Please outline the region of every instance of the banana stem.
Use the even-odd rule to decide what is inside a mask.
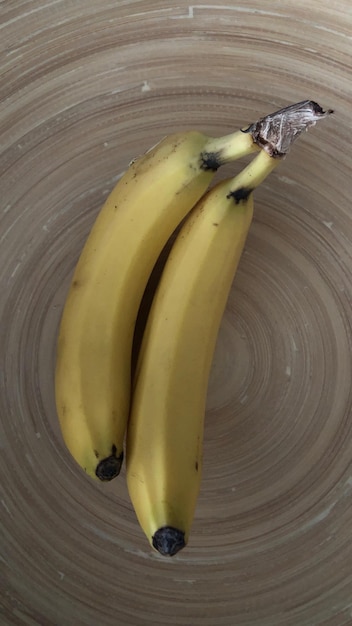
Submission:
[[[259,154],[238,174],[233,178],[232,185],[230,181],[230,190],[229,197],[239,197],[239,191],[242,195],[242,200],[246,197],[263,182],[266,177],[278,166],[282,159],[271,157],[266,151],[261,150]]]
[[[257,152],[260,148],[254,140],[251,134],[246,131],[240,130],[219,138],[213,138],[208,141],[202,155],[203,162],[208,163],[211,157],[220,165],[242,158],[244,156]]]
[[[201,156],[203,170],[216,170],[219,166],[237,159],[254,152],[261,148],[272,157],[281,158],[287,154],[292,144],[300,135],[303,131],[315,125],[317,121],[326,117],[333,113],[332,109],[325,111],[314,101],[305,100],[279,110],[260,119],[249,127],[226,136],[209,140]]]

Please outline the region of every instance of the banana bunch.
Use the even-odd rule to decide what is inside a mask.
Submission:
[[[220,322],[253,216],[253,191],[279,163],[301,132],[329,113],[312,101],[304,101],[267,116],[244,130],[216,139],[192,131],[168,136],[143,156],[134,161],[109,196],[96,221],[84,247],[74,273],[62,316],[58,341],[55,380],[56,405],[64,441],[75,460],[93,479],[110,480],[119,474],[123,458],[124,441],[127,429],[126,458],[127,484],[136,515],[151,545],[162,554],[172,556],[187,544],[201,480],[203,426],[208,378]],[[157,259],[172,234],[185,218],[167,260],[150,310],[133,381],[131,377],[132,346],[137,314],[147,283]],[[218,166],[254,152],[258,153],[252,162],[233,179],[220,182],[209,191],[208,187]]]
[[[98,216],[84,247],[75,270],[63,312],[58,339],[55,381],[56,405],[63,436],[67,447],[80,466],[92,477],[109,481],[119,473],[123,458],[123,446],[130,406],[131,386],[131,352],[136,319],[141,300],[150,275],[163,248],[176,228],[207,189],[218,167],[223,164],[259,150],[250,133],[240,131],[218,139],[212,139],[198,132],[189,131],[168,136],[146,154],[134,161],[112,191]]]

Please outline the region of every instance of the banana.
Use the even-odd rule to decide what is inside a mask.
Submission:
[[[253,216],[253,190],[280,161],[262,151],[248,167],[233,180],[220,182],[194,208],[181,229],[168,257],[150,310],[137,365],[131,413],[127,431],[126,466],[128,490],[139,522],[152,546],[162,554],[172,556],[187,544],[201,479],[203,425],[208,378],[219,327],[230,289]]]
[[[167,259],[150,311],[136,368],[131,413],[127,431],[126,470],[129,494],[139,523],[153,548],[166,556],[173,556],[187,544],[201,482],[203,427],[208,379],[219,327],[230,290],[252,220],[253,212],[253,191],[277,165],[299,133],[325,114],[316,103],[306,101],[291,106],[286,120],[286,109],[280,112],[283,119],[273,118],[273,123],[258,129],[258,143],[264,148],[244,170],[233,179],[220,182],[203,197],[189,215],[178,234]],[[295,122],[298,106],[301,114]],[[307,116],[302,124],[302,114]]]
[[[156,260],[174,230],[206,190],[220,165],[260,149],[248,128],[221,138],[210,138],[196,131],[178,133],[167,137],[147,153],[133,162],[112,191],[101,211],[86,242],[75,270],[62,315],[57,346],[55,381],[56,406],[64,442],[76,461],[91,477],[109,481],[119,473],[123,459],[123,446],[130,404],[131,368],[131,351],[136,317],[143,293]]]

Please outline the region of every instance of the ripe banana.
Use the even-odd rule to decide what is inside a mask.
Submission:
[[[298,134],[325,114],[316,103],[305,101],[280,112],[281,120],[273,117],[271,123],[258,128],[258,143],[265,149],[234,179],[220,182],[201,199],[190,214],[179,232],[166,262],[150,311],[142,343],[135,376],[131,413],[127,431],[126,465],[128,490],[139,522],[151,545],[163,555],[172,556],[185,546],[188,540],[201,480],[203,427],[208,379],[218,331],[230,289],[242,252],[253,215],[253,191],[280,162],[280,157],[286,153]]]
[[[135,323],[140,302],[150,274],[161,251],[174,230],[206,190],[216,170],[220,165],[260,149],[248,129],[220,138],[214,139],[193,131],[175,134],[167,137],[147,153],[133,162],[109,196],[96,221],[85,245],[75,270],[63,312],[58,340],[55,379],[56,406],[64,441],[75,460],[91,477],[109,481],[119,473],[123,457],[123,445],[130,405],[131,352]]]
[[[128,490],[139,522],[151,544],[163,555],[173,555],[187,543],[201,480],[203,422],[208,379],[218,330],[231,286],[252,219],[253,211],[252,191],[280,161],[263,151],[234,179],[221,182],[206,194],[191,212],[179,233],[168,257],[150,311],[137,365],[131,414],[127,432],[126,466]]]

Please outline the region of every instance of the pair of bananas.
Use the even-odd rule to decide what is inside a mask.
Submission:
[[[151,545],[163,555],[174,555],[187,543],[201,481],[203,427],[208,379],[219,326],[253,215],[253,191],[278,164],[298,135],[328,113],[313,101],[304,101],[267,116],[244,130],[216,139],[191,131],[168,136],[143,156],[135,160],[113,190],[98,216],[78,261],[64,308],[58,340],[55,379],[56,405],[64,441],[75,460],[93,478],[109,480],[120,474],[126,432],[126,465],[128,489],[138,519]],[[143,294],[155,264],[167,241],[187,215],[168,257],[150,310],[133,379],[131,375],[131,354],[136,320]],[[206,191],[219,166],[254,152],[258,153],[251,163],[233,179],[223,181]]]

